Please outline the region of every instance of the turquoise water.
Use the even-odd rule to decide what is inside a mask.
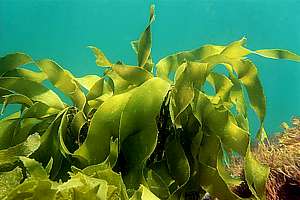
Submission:
[[[36,0],[0,0],[0,55],[2,56],[10,52],[20,51],[25,52],[36,59],[49,58],[53,59],[77,76],[100,73],[101,69],[94,64],[94,57],[86,46],[94,45],[102,49],[110,59],[114,61],[121,60],[127,64],[136,64],[135,53],[131,50],[130,41],[138,38],[148,19],[148,12],[151,2],[156,4],[156,20],[153,26],[153,57],[155,61],[174,52],[196,48],[206,43],[221,44],[226,44],[232,41],[237,40],[244,36],[248,37],[248,45],[249,49],[280,48],[288,49],[300,54],[300,33],[299,29],[300,17],[300,1],[294,0],[209,0],[163,0],[155,1],[133,0]],[[269,133],[280,131],[280,123],[284,121],[289,122],[292,116],[300,116],[300,63],[289,61],[265,59],[257,57],[252,57],[259,70],[267,99],[267,106],[266,129]],[[252,131],[257,127],[257,123],[252,112],[250,115]]]

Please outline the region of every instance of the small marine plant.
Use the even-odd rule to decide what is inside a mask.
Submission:
[[[207,191],[213,198],[224,199],[265,199],[269,167],[258,161],[250,150],[250,136],[247,112],[249,108],[254,110],[260,122],[260,127],[256,134],[256,139],[260,145],[266,145],[268,140],[264,127],[266,101],[256,67],[252,61],[246,57],[250,54],[256,54],[264,57],[300,61],[300,56],[286,50],[273,49],[252,51],[245,47],[246,38],[231,43],[226,46],[206,45],[194,50],[181,52],[163,58],[154,65],[151,55],[151,26],[154,20],[154,7],[151,5],[149,21],[139,39],[132,42],[132,46],[137,55],[137,66],[109,60],[100,49],[90,46],[96,57],[96,64],[104,69],[104,75],[88,75],[77,78],[51,59],[35,60],[23,53],[8,54],[0,59],[0,89],[3,112],[8,104],[21,104],[20,110],[0,121],[0,199],[144,199],[200,199]],[[233,157],[238,157],[243,160],[244,176],[233,176],[228,169]],[[243,186],[248,190],[247,195],[239,195],[235,188]],[[227,73],[219,73],[214,69],[221,64],[225,67]],[[214,87],[214,94],[208,93],[205,88],[206,83]],[[62,94],[73,101],[70,105],[58,96]],[[23,67],[28,64],[37,66],[36,72]]]
[[[300,195],[300,128],[300,119],[295,117],[292,121],[293,127],[289,127],[286,123],[283,123],[282,126],[284,130],[279,134],[271,136],[269,145],[261,145],[253,149],[253,153],[258,160],[262,163],[267,164],[270,168],[270,173],[267,181],[266,188],[266,200],[280,200],[299,199]],[[236,162],[232,162],[232,164],[229,169],[232,173],[242,177],[243,170],[242,167],[243,165],[241,161],[237,159]],[[240,192],[246,192],[241,190],[240,190]]]

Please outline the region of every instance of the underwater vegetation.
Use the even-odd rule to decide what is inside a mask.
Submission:
[[[247,57],[250,53],[269,58],[300,61],[300,56],[286,50],[274,49],[250,50],[245,47],[246,39],[235,41],[225,46],[215,45],[206,45],[194,50],[181,52],[163,58],[154,65],[151,55],[151,26],[154,20],[154,6],[151,6],[149,22],[138,40],[133,41],[131,45],[137,56],[137,66],[127,65],[120,61],[114,62],[107,58],[101,50],[93,46],[89,46],[96,58],[96,64],[106,70],[102,76],[92,74],[81,77],[77,77],[54,61],[48,59],[34,60],[28,55],[19,52],[6,55],[0,59],[0,90],[3,113],[8,104],[21,104],[21,109],[0,121],[0,199],[140,199],[144,200],[167,199],[200,199],[207,192],[212,198],[225,199],[270,199],[270,195],[277,196],[280,189],[273,187],[282,174],[291,179],[299,170],[298,155],[279,154],[292,157],[290,161],[271,152],[280,151],[299,152],[299,142],[289,146],[289,138],[292,134],[282,135],[280,142],[284,147],[271,146],[264,128],[264,121],[266,109],[266,100],[255,64]],[[261,124],[255,135],[258,147],[253,150],[250,139],[248,116],[248,109],[253,109]],[[73,101],[70,105],[64,102],[55,89]],[[207,94],[204,85],[209,83],[214,89],[214,94]],[[284,169],[285,162],[294,162],[298,168]],[[228,73],[219,73],[214,69],[220,64],[224,66]],[[34,71],[23,67],[28,64],[35,65],[38,70]],[[50,82],[55,90],[46,86]],[[293,138],[299,138],[298,131]],[[246,192],[239,192],[243,187]]]
[[[270,173],[267,181],[266,188],[267,200],[282,200],[295,199],[295,200],[300,198],[300,119],[295,117],[292,121],[293,127],[289,127],[284,124],[284,130],[281,134],[274,136],[271,139],[270,145],[261,145],[254,149],[253,153],[258,160],[262,163],[268,165],[270,168]],[[237,158],[232,164],[229,169],[232,174],[239,176],[243,176],[242,159]],[[244,193],[248,190],[239,190]]]

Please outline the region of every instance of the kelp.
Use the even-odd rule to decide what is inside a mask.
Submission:
[[[194,198],[198,199],[207,192],[214,198],[223,199],[266,199],[265,189],[270,170],[268,166],[258,160],[251,149],[250,137],[254,134],[249,132],[248,109],[252,108],[261,124],[255,138],[262,148],[269,142],[264,127],[266,109],[266,100],[256,66],[247,56],[252,53],[268,58],[300,61],[300,56],[289,51],[276,49],[250,50],[245,47],[246,39],[244,38],[222,46],[209,44],[190,51],[179,52],[161,59],[154,65],[151,54],[152,38],[151,29],[154,19],[154,6],[151,6],[148,24],[138,40],[134,40],[131,44],[137,56],[137,66],[119,62],[114,63],[97,47],[89,46],[96,58],[96,64],[104,70],[103,75],[89,75],[77,77],[54,61],[49,59],[35,60],[21,52],[6,55],[0,59],[0,94],[4,112],[7,105],[14,104],[22,105],[20,111],[0,121],[0,185],[4,185],[10,177],[14,177],[3,189],[1,198],[8,199],[33,198],[46,199],[168,199],[172,200]],[[243,176],[232,176],[228,170],[233,161],[232,154],[243,161],[240,167],[244,172]],[[65,96],[62,98],[43,83],[46,79]],[[218,73],[213,69],[222,64],[228,73]],[[241,195],[235,188],[247,187],[247,195]],[[26,64],[36,65],[37,71],[22,68]],[[213,94],[206,93],[205,84],[211,85],[214,90]],[[72,99],[72,104],[65,103],[65,97]]]
[[[89,168],[93,167],[93,174],[88,169],[78,170],[75,172],[71,173],[71,178],[66,182],[55,182],[48,179],[49,175],[39,162],[36,161],[27,157],[19,157],[23,164],[26,171],[26,178],[24,182],[20,181],[25,178],[21,168],[18,167],[9,172],[1,172],[0,175],[1,184],[6,183],[5,187],[1,187],[1,196],[4,199],[23,199],[27,198],[32,199],[76,199],[129,199],[126,190],[125,186],[120,175],[112,171],[112,169],[107,165],[101,165],[89,166]],[[147,190],[143,189],[149,192],[145,194],[155,196]],[[142,191],[142,196],[146,192]]]

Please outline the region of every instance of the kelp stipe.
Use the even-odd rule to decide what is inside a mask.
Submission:
[[[8,104],[22,104],[20,111],[0,121],[0,181],[1,185],[12,176],[15,180],[5,185],[2,197],[6,199],[13,199],[26,197],[41,198],[46,195],[51,199],[71,199],[75,196],[79,198],[100,199],[178,199],[194,197],[200,198],[205,192],[220,199],[265,199],[266,182],[269,174],[269,167],[259,162],[251,151],[247,107],[245,94],[248,96],[251,108],[255,111],[260,122],[260,127],[256,135],[257,141],[262,145],[268,141],[264,126],[266,107],[265,95],[254,64],[247,56],[251,54],[256,54],[264,57],[300,61],[300,57],[292,52],[277,49],[253,51],[245,48],[245,37],[226,46],[206,45],[194,50],[181,52],[162,58],[155,66],[151,57],[151,46],[152,42],[151,27],[154,20],[154,6],[151,6],[149,22],[139,39],[130,43],[137,55],[137,65],[129,65],[118,62],[114,63],[98,48],[89,46],[96,57],[96,65],[106,68],[103,76],[91,75],[77,78],[52,60],[47,59],[36,61],[24,53],[8,54],[0,59],[0,87],[3,111]],[[233,176],[228,169],[233,156],[243,160],[243,176]],[[48,80],[67,97],[73,101],[72,105],[66,104],[58,95],[43,84],[43,80]],[[248,196],[239,196],[235,189],[243,185],[248,189]],[[218,73],[212,70],[219,64],[224,65],[229,75]],[[215,89],[215,95],[208,95],[203,88],[207,82]],[[21,67],[30,63],[36,65],[40,71],[36,72]],[[38,137],[33,149],[26,145],[33,137]],[[63,183],[55,180],[68,181]],[[22,183],[16,187],[16,183]]]

